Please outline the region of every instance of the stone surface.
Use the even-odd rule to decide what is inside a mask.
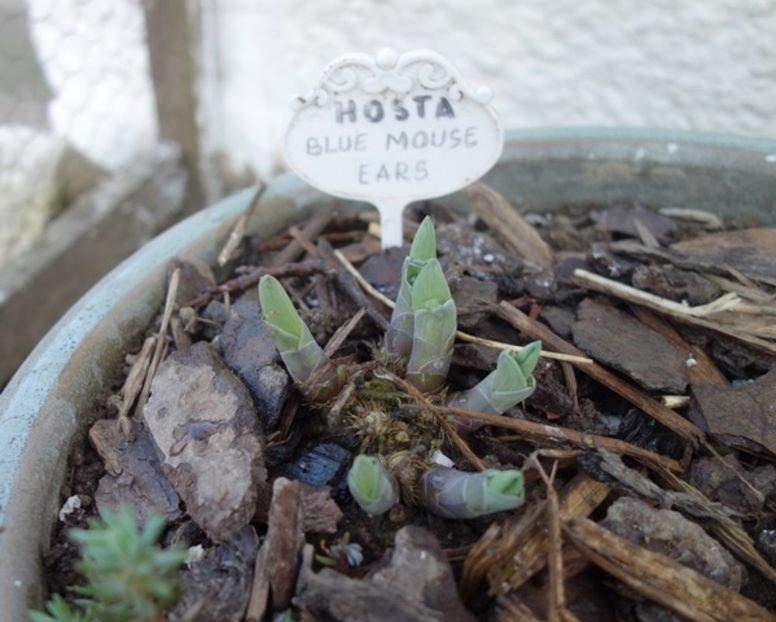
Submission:
[[[251,393],[264,429],[268,431],[275,428],[288,392],[290,381],[288,374],[278,363],[279,357],[275,344],[268,330],[261,319],[258,302],[254,298],[246,296],[237,301],[229,310],[220,338],[220,344],[225,362],[240,378],[246,385]]]
[[[216,544],[207,550],[203,559],[190,563],[188,571],[184,571],[181,576],[181,598],[174,609],[177,619],[201,622],[240,622],[243,618],[251,592],[253,569],[259,543],[257,534],[252,526],[246,526],[224,543]]]
[[[686,363],[689,355],[657,332],[649,328],[633,317],[600,300],[587,298],[581,302],[577,310],[577,320],[573,327],[573,335],[575,344],[597,361],[610,366],[624,373],[647,389],[672,393],[682,393],[687,385],[688,377]]]
[[[187,352],[175,352],[160,367],[152,383],[151,396],[144,409],[144,416],[150,431],[163,454],[165,471],[185,503],[188,515],[215,540],[223,541],[247,524],[254,515],[258,499],[265,492],[266,472],[263,460],[263,436],[250,395],[244,385],[223,363],[208,344],[200,341]]]
[[[107,472],[99,481],[95,497],[100,513],[109,510],[115,511],[123,505],[133,508],[139,524],[144,524],[152,513],[160,513],[170,522],[181,517],[180,498],[164,474],[159,451],[145,426],[134,421],[132,425],[136,440],[129,443],[119,429],[116,419],[103,419],[96,422],[89,431],[90,440],[103,461]]]
[[[622,497],[610,506],[602,525],[619,535],[645,548],[668,556],[680,563],[694,569],[711,579],[735,591],[739,591],[746,578],[746,572],[743,566],[718,542],[712,538],[697,524],[690,521],[677,512],[670,510],[654,509],[642,501],[631,497]]]

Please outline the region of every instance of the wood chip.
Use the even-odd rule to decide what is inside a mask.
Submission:
[[[585,518],[576,518],[564,527],[564,534],[595,564],[624,583],[632,590],[688,619],[703,622],[726,622],[733,620],[740,622],[771,621],[776,620],[776,616],[745,597],[705,577],[696,571],[679,564],[667,556],[647,550],[634,544]]]
[[[554,264],[554,256],[552,250],[532,226],[527,223],[513,206],[498,192],[483,182],[479,181],[467,187],[465,192],[471,202],[472,208],[490,228],[494,236],[511,252],[518,256],[538,265],[542,271],[551,274]]]

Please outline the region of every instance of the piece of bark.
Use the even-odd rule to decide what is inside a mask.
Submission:
[[[461,584],[463,595],[471,597],[486,576],[493,593],[504,594],[523,585],[546,566],[547,560],[548,535],[544,518],[544,502],[533,504],[519,520],[494,523],[470,550],[463,565]],[[567,521],[576,516],[587,516],[604,501],[611,489],[607,484],[596,481],[584,475],[579,475],[570,482],[561,493],[559,512],[562,521]]]
[[[726,456],[700,457],[694,461],[691,468],[691,483],[710,499],[721,503],[742,515],[748,515],[752,518],[763,509],[766,497],[776,494],[776,468],[773,464],[766,465],[747,471],[733,453]],[[749,484],[745,483],[744,478]]]
[[[316,574],[312,570],[313,546],[307,545],[304,550],[304,559],[300,573],[294,604],[308,610],[314,618],[345,622],[394,622],[398,620],[409,622],[468,622],[474,619],[459,602],[448,561],[437,545],[431,544],[432,535],[417,527],[406,527],[399,531],[405,534],[396,540],[397,550],[386,555],[386,565],[376,571],[373,577],[360,580],[352,579],[327,567]],[[443,609],[429,607],[429,602]],[[416,549],[418,543],[423,545]]]
[[[592,220],[598,224],[606,227],[609,231],[640,238],[638,223],[657,239],[664,242],[668,240],[676,228],[676,223],[671,219],[641,205],[628,205],[620,204],[590,213]]]
[[[458,328],[464,330],[471,330],[477,328],[479,324],[488,314],[487,308],[477,312],[460,313],[468,308],[477,307],[481,305],[494,304],[498,301],[498,286],[493,282],[485,281],[465,275],[459,275],[448,280],[451,292],[458,311]]]
[[[166,474],[185,503],[188,514],[214,540],[223,541],[246,525],[254,515],[258,497],[265,493],[266,473],[263,457],[264,439],[249,392],[236,376],[228,369],[208,344],[200,341],[187,352],[175,352],[161,365],[153,381],[151,397],[144,410],[146,423],[164,458],[163,463]]]
[[[311,486],[299,481],[300,487],[300,497],[304,518],[304,533],[326,533],[331,534],[336,533],[338,522],[342,519],[343,514],[336,502],[331,498],[331,488],[327,486],[317,487]],[[266,523],[269,518],[270,501],[266,498],[266,503],[259,503],[254,520],[260,522]]]
[[[188,570],[181,573],[181,597],[173,612],[180,620],[194,620],[198,622],[239,622],[243,619],[251,592],[253,567],[258,547],[258,537],[253,527],[247,525],[222,544],[216,544],[208,549],[203,559],[191,563]]]
[[[722,295],[722,289],[711,281],[694,272],[681,270],[668,266],[659,266],[651,264],[638,266],[632,276],[632,285],[639,289],[648,291],[664,298],[670,299],[678,302],[685,301],[692,306],[707,304]]]
[[[275,611],[285,610],[290,605],[294,592],[299,567],[301,551],[304,541],[304,512],[301,500],[301,485],[282,477],[276,479],[273,485],[273,492],[269,515],[267,536],[262,548],[266,547],[266,573],[269,578],[272,607]]]
[[[723,443],[750,451],[766,451],[776,455],[776,368],[752,382],[739,388],[710,385],[698,385],[692,387],[693,406],[690,411],[690,417]]]
[[[690,567],[731,590],[739,591],[746,579],[746,571],[721,544],[706,533],[700,526],[673,510],[653,508],[642,501],[632,497],[621,497],[608,508],[606,517],[600,524],[614,533],[636,544],[652,551],[664,554],[683,565]]]
[[[359,271],[366,280],[381,293],[394,300],[398,293],[403,264],[410,247],[403,246],[386,249],[370,257],[359,267]]]
[[[210,267],[205,263],[198,260],[173,258],[168,265],[168,274],[176,269],[180,269],[180,279],[176,293],[175,301],[178,306],[181,306],[201,293],[215,286],[215,277]]]
[[[680,393],[685,390],[688,380],[687,360],[690,353],[679,348],[660,334],[629,315],[600,300],[587,298],[581,302],[577,310],[577,320],[573,327],[574,342],[582,350],[598,361],[606,364],[624,373],[646,389],[671,393]]]
[[[767,611],[752,601],[662,554],[651,551],[638,546],[587,519],[576,518],[564,527],[564,533],[592,562],[639,594],[654,601],[691,620],[706,622],[726,622],[732,620],[739,622],[776,621],[776,615]]]
[[[452,569],[446,555],[442,550],[436,538],[431,532],[416,526],[405,526],[396,533],[394,548],[387,553],[382,566],[369,578],[372,583],[421,603],[433,610],[442,613],[447,622],[469,622],[474,620],[473,616],[467,611],[459,599]]]
[[[468,186],[465,190],[473,209],[490,228],[496,238],[511,252],[539,266],[542,272],[551,274],[554,263],[554,258],[552,250],[531,225],[527,223],[515,208],[498,192],[483,182],[479,181]]]
[[[273,338],[262,320],[258,302],[253,295],[242,297],[232,305],[228,312],[219,341],[225,364],[246,384],[252,396],[264,431],[270,431],[276,427],[289,390],[290,382],[288,374],[279,364],[279,355]]]
[[[681,437],[695,445],[699,444],[703,439],[703,432],[693,424],[644,393],[634,386],[619,378],[600,365],[594,363],[590,364],[577,364],[579,369],[634,405]],[[498,314],[515,328],[533,339],[541,339],[546,347],[559,352],[577,356],[584,355],[581,351],[555,334],[547,327],[526,315],[503,300],[498,307]]]
[[[118,419],[103,419],[97,421],[89,431],[90,441],[104,462],[107,472],[99,481],[95,497],[100,514],[107,510],[116,511],[122,506],[132,507],[139,525],[144,524],[151,515],[158,512],[170,522],[181,518],[180,498],[163,472],[160,453],[145,426],[129,420],[135,440],[130,442],[120,430]]]

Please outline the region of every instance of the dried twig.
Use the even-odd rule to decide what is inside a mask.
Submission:
[[[339,327],[324,348],[324,352],[327,356],[332,357],[347,339],[366,313],[365,308],[360,308],[353,317],[344,324]]]
[[[119,409],[118,418],[118,424],[120,429],[128,440],[134,440],[134,433],[128,416],[131,408],[142,388],[147,371],[152,359],[152,354],[158,337],[152,335],[146,339],[129,372],[121,390],[122,398],[122,402]]]
[[[153,357],[147,371],[145,379],[137,404],[134,415],[134,420],[142,420],[143,408],[150,392],[151,383],[161,362],[163,353],[166,349],[166,334],[171,316],[175,307],[175,303],[180,277],[180,268],[176,268],[171,274],[160,327],[156,341]]]
[[[337,213],[337,203],[332,203],[316,212],[307,223],[303,230],[304,234],[308,240],[315,240],[328,226]],[[273,267],[279,267],[294,261],[304,252],[304,248],[296,239],[292,239],[292,241],[281,251],[275,256],[270,264]]]
[[[618,439],[534,422],[505,416],[488,414],[444,406],[429,405],[424,407],[441,414],[451,415],[458,418],[480,421],[486,424],[518,432],[522,436],[532,442],[546,442],[554,445],[567,444],[587,449],[596,449],[602,447],[616,453],[630,456],[647,464],[660,465],[674,472],[682,472],[684,468],[675,460]]]
[[[260,202],[260,199],[266,189],[266,184],[260,180],[258,186],[245,212],[239,216],[224,246],[218,256],[217,262],[219,266],[223,266],[232,259],[244,236],[247,222],[255,211]]]
[[[776,620],[776,615],[769,612],[756,603],[666,556],[640,547],[585,518],[577,518],[564,527],[564,534],[595,564],[624,583],[639,594],[664,606],[690,620],[705,622]]]
[[[642,410],[686,440],[697,446],[704,438],[703,432],[693,424],[655,400],[633,385],[623,380],[596,363],[578,366],[582,371]],[[518,330],[535,339],[540,339],[551,347],[564,353],[577,355],[582,353],[575,347],[557,335],[549,328],[537,321],[532,319],[506,302],[502,302],[498,307],[498,314]]]
[[[369,295],[378,300],[391,309],[395,306],[394,302],[375,289],[348,260],[340,251],[334,249],[334,255],[348,273],[352,275],[358,283]],[[523,346],[495,341],[468,334],[458,330],[455,335],[460,340],[496,349],[518,351],[522,350]],[[569,355],[561,353],[542,351],[541,356],[545,358],[576,363],[593,363],[592,359],[585,356]]]

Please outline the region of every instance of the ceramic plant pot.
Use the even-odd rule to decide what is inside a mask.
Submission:
[[[41,559],[56,519],[68,453],[75,440],[83,438],[86,417],[99,391],[117,374],[126,348],[138,345],[143,332],[159,308],[164,295],[166,262],[177,256],[213,262],[235,220],[245,209],[254,191],[248,189],[199,212],[153,240],[101,280],[51,330],[17,372],[0,397],[0,610],[4,620],[24,620],[26,608],[40,606],[44,593]],[[620,130],[537,131],[510,133],[501,161],[485,179],[520,209],[551,210],[565,204],[633,200],[657,207],[671,206],[694,207],[750,222],[776,224],[776,142],[690,133]],[[267,238],[304,217],[325,198],[289,174],[272,182],[248,228]],[[454,195],[449,200],[465,206],[463,195]]]

